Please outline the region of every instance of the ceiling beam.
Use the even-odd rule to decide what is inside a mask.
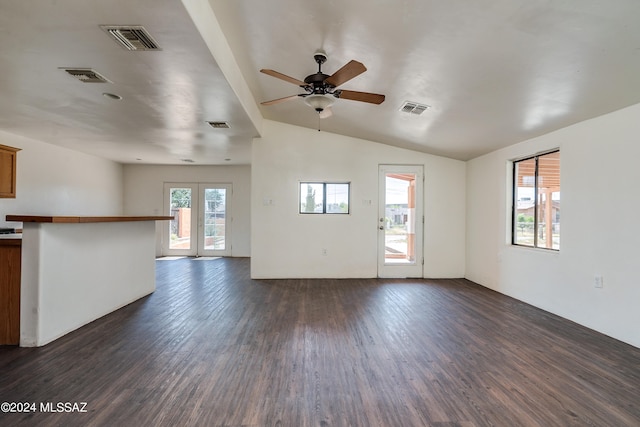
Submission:
[[[259,134],[262,134],[262,124],[263,118],[257,103],[250,90],[235,59],[227,40],[211,7],[207,0],[181,0],[210,51],[215,61],[225,77]]]

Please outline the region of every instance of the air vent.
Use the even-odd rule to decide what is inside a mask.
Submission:
[[[143,26],[100,26],[106,32],[124,48],[131,51],[150,50],[161,50],[157,44]]]
[[[116,100],[122,100],[122,97],[119,95],[111,93],[106,92],[102,94],[105,97],[109,99]]]
[[[209,121],[211,122],[207,122],[210,126],[216,129],[226,129],[230,128],[229,124],[227,122],[223,122]]]
[[[431,107],[429,105],[421,104],[414,102],[407,101],[401,106],[400,111],[402,112],[411,114],[418,115],[422,114],[425,110],[429,109]]]
[[[77,79],[85,83],[111,83],[107,79],[94,70],[89,68],[61,68],[66,72]]]

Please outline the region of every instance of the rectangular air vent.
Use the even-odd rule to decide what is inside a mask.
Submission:
[[[421,104],[414,102],[407,101],[401,106],[400,111],[402,112],[411,114],[418,115],[422,114],[425,110],[429,109],[431,107],[429,105]]]
[[[209,121],[211,122],[207,122],[210,126],[216,129],[226,129],[230,128],[229,124],[227,122],[223,122]]]
[[[157,44],[149,34],[145,28],[141,26],[100,26],[106,32],[123,47],[128,50],[134,51],[143,50],[161,50]]]
[[[89,68],[61,68],[66,72],[77,79],[85,83],[111,83],[107,79],[94,70]]]

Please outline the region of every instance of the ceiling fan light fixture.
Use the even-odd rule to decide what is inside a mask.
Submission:
[[[334,103],[334,99],[327,95],[318,94],[314,94],[306,97],[305,99],[305,103],[313,108],[316,112],[320,113],[325,109],[329,107]]]

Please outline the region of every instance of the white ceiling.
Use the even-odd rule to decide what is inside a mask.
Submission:
[[[330,56],[322,71],[331,74],[353,58],[363,63],[369,70],[341,86],[345,89],[386,94],[386,101],[379,106],[339,98],[333,106],[333,116],[320,122],[321,130],[464,160],[559,128],[640,102],[640,2],[636,0],[485,0],[353,0],[349,1],[253,0],[50,0],[28,1],[0,0],[0,129],[125,163],[181,164],[187,158],[198,164],[250,164],[251,139],[259,135],[262,118],[316,129],[319,123],[317,114],[300,99],[273,106],[259,106],[259,102],[301,93],[301,88],[258,72],[267,67],[301,80],[318,70],[312,54],[321,48]],[[158,43],[161,51],[129,52],[116,44],[99,25],[143,25]],[[94,68],[112,83],[83,83],[67,75],[60,67]],[[433,106],[419,117],[398,111],[405,100]],[[227,121],[231,129],[212,129],[205,121]],[[104,91],[124,97],[118,102],[101,96]]]

